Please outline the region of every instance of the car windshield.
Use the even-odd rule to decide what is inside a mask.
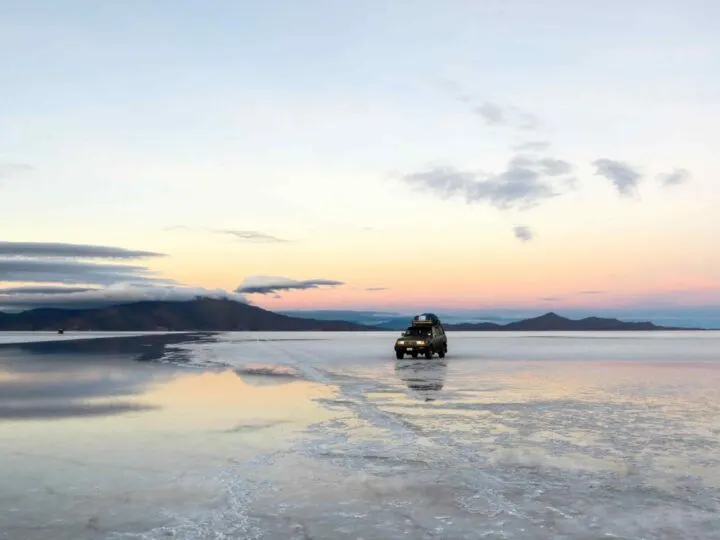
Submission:
[[[405,335],[412,337],[429,337],[431,334],[431,330],[428,328],[411,327],[406,330]]]

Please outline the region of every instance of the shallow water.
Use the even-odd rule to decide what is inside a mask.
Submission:
[[[101,332],[79,331],[71,331],[61,334],[51,331],[2,331],[0,334],[0,345],[34,342],[59,341],[81,340],[88,339],[111,338],[123,336],[128,337],[150,335],[160,335],[187,334],[190,332],[162,332],[158,331],[134,332],[130,331],[124,332]]]
[[[0,346],[0,539],[168,538],[361,539],[670,539],[715,539],[720,528],[720,333],[631,333],[450,334],[446,359],[395,361],[391,346],[396,333],[241,333],[159,336]]]

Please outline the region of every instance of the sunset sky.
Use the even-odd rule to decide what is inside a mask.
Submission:
[[[720,37],[720,3],[709,0],[572,1],[568,0],[320,1],[31,1],[0,4],[0,310],[42,305],[84,305],[103,299],[165,298],[205,292],[243,298],[268,309],[325,308],[436,310],[524,307],[533,310],[713,307],[720,305]]]

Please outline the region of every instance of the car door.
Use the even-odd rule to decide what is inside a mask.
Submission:
[[[438,328],[433,326],[432,329],[432,345],[433,349],[438,350],[439,346],[441,345],[440,341],[440,337]]]

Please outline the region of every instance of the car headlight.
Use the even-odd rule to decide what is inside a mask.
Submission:
[[[417,341],[416,344],[422,346],[426,345],[426,342],[424,341]]]
[[[398,345],[403,345],[406,343],[402,340],[400,340],[396,343],[398,343]]]

